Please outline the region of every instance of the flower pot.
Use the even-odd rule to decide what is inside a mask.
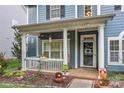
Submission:
[[[99,88],[109,88],[109,86],[105,86],[99,85]]]
[[[98,80],[98,84],[97,82],[99,88],[109,88],[110,87],[109,84],[109,80]]]

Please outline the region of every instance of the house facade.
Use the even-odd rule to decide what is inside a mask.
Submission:
[[[21,25],[13,27],[14,28],[15,28],[21,32],[22,32],[22,60],[23,64],[22,65],[23,69],[35,69],[40,67],[40,69],[52,71],[62,71],[65,65],[66,66],[70,69],[73,68],[94,68],[98,69],[107,67],[107,70],[120,71],[124,71],[124,51],[123,53],[124,49],[123,50],[124,44],[124,35],[124,6],[120,5],[30,5],[32,6],[28,6],[27,11],[28,11],[27,16],[27,21],[28,25]]]
[[[26,10],[27,9],[23,6],[19,5],[0,5],[0,52],[1,52],[5,53],[5,57],[8,58],[13,58],[12,51],[11,53],[11,48],[13,47],[12,43],[14,42],[14,32],[16,32],[12,29],[10,28],[14,25],[17,25],[26,24],[26,13],[27,15]]]

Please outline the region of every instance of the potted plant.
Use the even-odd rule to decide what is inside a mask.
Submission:
[[[100,73],[98,81],[98,87],[101,88],[109,88],[109,80],[107,80],[107,75],[106,68],[102,68],[104,69],[100,69]]]
[[[109,80],[104,80],[100,79],[102,80],[98,80],[98,87],[101,88],[109,88]]]

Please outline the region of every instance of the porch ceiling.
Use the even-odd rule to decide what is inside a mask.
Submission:
[[[72,19],[64,20],[53,21],[42,23],[34,24],[20,25],[11,27],[14,29],[17,28],[20,32],[24,32],[29,33],[34,32],[32,33],[36,32],[40,32],[51,31],[60,31],[66,28],[66,29],[70,30],[80,28],[84,28],[97,27],[101,24],[104,24],[107,20],[111,20],[115,14],[108,14],[104,15],[101,15],[89,17],[76,18]]]

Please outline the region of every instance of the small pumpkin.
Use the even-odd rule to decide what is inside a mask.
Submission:
[[[61,72],[57,72],[56,74],[55,72],[55,77],[54,81],[57,83],[63,83],[64,82],[62,73]]]

